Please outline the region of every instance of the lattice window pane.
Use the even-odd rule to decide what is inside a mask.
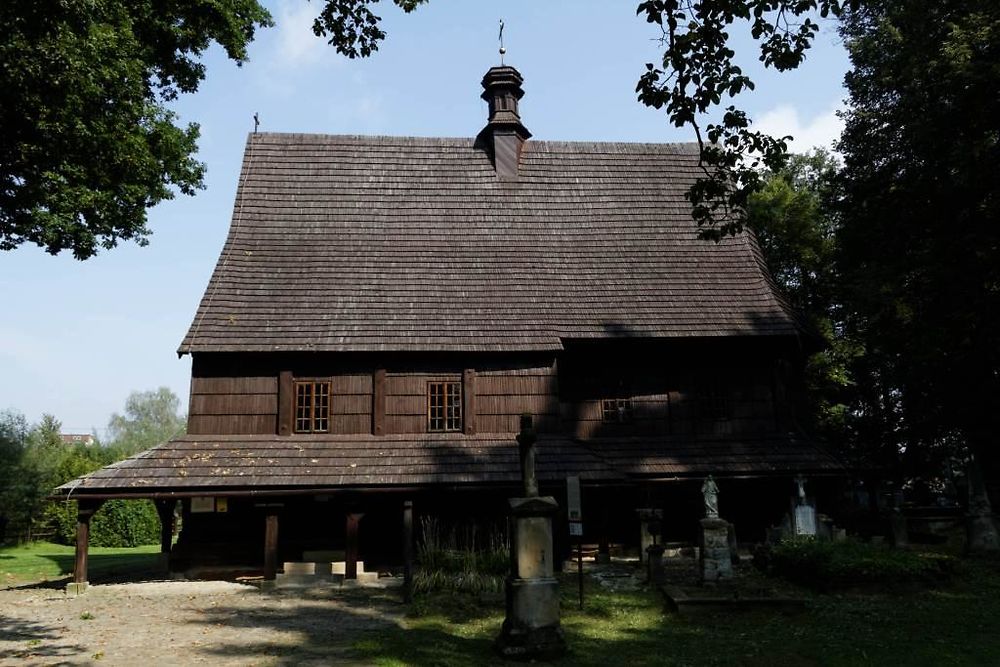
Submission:
[[[447,416],[445,430],[452,431],[456,431],[461,429],[462,415],[461,388],[460,383],[446,383],[447,393],[448,398],[447,403]]]
[[[302,382],[295,385],[296,389],[295,430],[297,432],[310,432],[312,423],[313,383]]]
[[[428,388],[429,394],[429,430],[434,431],[440,431],[444,430],[445,391],[444,383],[430,383]]]
[[[428,431],[459,431],[462,427],[462,403],[461,382],[430,382],[428,386]]]
[[[295,432],[299,433],[322,432],[329,432],[330,392],[330,382],[323,382],[302,381],[295,383]]]
[[[602,402],[602,421],[606,423],[628,423],[632,422],[634,414],[632,399],[604,399]]]

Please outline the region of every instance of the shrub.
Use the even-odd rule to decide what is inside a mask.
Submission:
[[[760,552],[756,561],[767,572],[808,586],[823,589],[863,584],[893,585],[936,580],[952,571],[955,559],[937,554],[923,554],[877,546],[856,541],[832,542],[800,537],[785,540]]]
[[[91,520],[90,529],[90,545],[102,547],[131,547],[158,543],[160,538],[160,521],[154,505],[150,500],[111,500],[104,503]],[[76,538],[77,510],[76,501],[52,503],[45,508],[44,520],[54,527],[57,541],[66,544],[74,544]]]

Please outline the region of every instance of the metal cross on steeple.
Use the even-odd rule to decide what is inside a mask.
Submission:
[[[503,44],[503,37],[504,23],[502,18],[499,23],[499,38],[498,36],[500,46],[499,51],[500,56],[501,60],[501,67],[504,63],[504,57],[506,50]]]

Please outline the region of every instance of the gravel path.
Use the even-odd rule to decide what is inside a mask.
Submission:
[[[0,665],[121,665],[136,666],[205,664],[218,665],[291,665],[352,664],[352,644],[401,621],[404,610],[398,590],[370,589],[315,589],[262,593],[255,587],[229,582],[165,581],[92,586],[83,596],[72,597],[56,589],[37,588],[0,590]]]

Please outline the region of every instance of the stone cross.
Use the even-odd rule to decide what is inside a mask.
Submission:
[[[520,416],[520,432],[517,438],[519,449],[522,478],[524,489],[524,497],[539,497],[538,484],[535,469],[535,458],[536,454],[535,445],[537,438],[533,425],[531,415],[525,414]]]
[[[711,474],[705,480],[701,488],[702,493],[704,498],[705,512],[707,518],[719,518],[718,503],[718,488]]]

